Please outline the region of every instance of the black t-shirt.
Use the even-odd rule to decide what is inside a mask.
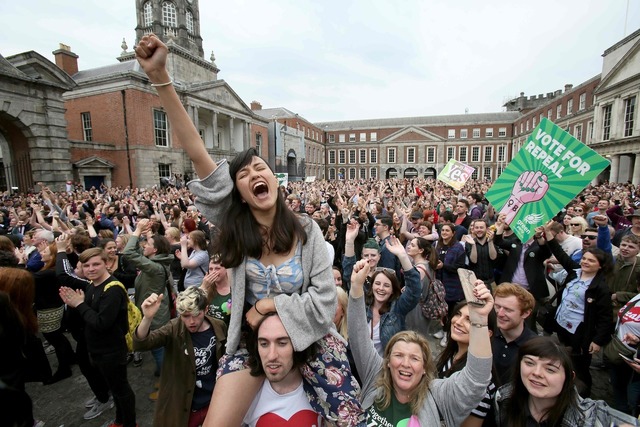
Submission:
[[[209,405],[214,387],[215,383],[216,371],[218,367],[218,361],[216,355],[216,339],[213,327],[201,332],[191,333],[192,342],[194,349],[196,372],[196,384],[193,396],[192,405],[192,410],[197,410]]]

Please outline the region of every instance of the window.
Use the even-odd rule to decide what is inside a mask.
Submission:
[[[530,123],[528,119],[526,122],[526,131],[528,132],[530,129]]]
[[[328,134],[329,142],[330,143],[335,143],[335,136],[334,134],[330,134],[329,136]]]
[[[429,163],[435,163],[435,147],[427,147],[426,156],[426,161]]]
[[[503,167],[499,166],[498,165],[497,170],[496,177],[499,177],[503,171]]]
[[[371,149],[370,152],[370,159],[369,163],[373,164],[377,163],[377,149]]]
[[[387,162],[390,163],[395,163],[396,161],[396,149],[394,148],[388,148],[387,151]]]
[[[350,168],[349,171],[349,179],[351,180],[355,180],[356,178],[356,169],[354,168]]]
[[[339,141],[340,143],[344,143],[346,141],[346,137],[345,134],[339,134]]]
[[[168,124],[166,114],[164,111],[158,110],[153,110],[154,118],[154,127],[155,145],[162,147],[168,147]]]
[[[552,108],[548,109],[547,116],[548,119],[551,119],[552,117],[552,109],[550,109]]]
[[[501,127],[503,128],[499,128],[498,136],[501,137],[506,137],[507,133],[507,128],[505,127]]]
[[[471,178],[474,179],[478,179],[478,170],[476,167],[473,172]]]
[[[537,124],[537,120],[535,116],[532,119],[532,128],[535,128]]]
[[[360,133],[359,140],[361,142],[366,142],[366,133]]]
[[[334,150],[329,150],[328,155],[328,163],[331,164],[335,164],[336,162],[336,151]]]
[[[524,124],[522,121],[520,124],[520,133],[521,135],[524,131]]]
[[[558,104],[556,108],[556,119],[557,119],[561,118],[562,110],[562,104]]]
[[[480,138],[480,129],[478,128],[474,128],[472,132],[472,137],[475,138]]]
[[[485,137],[489,138],[493,137],[493,128],[486,128],[485,133]]]
[[[610,136],[611,130],[611,112],[612,108],[611,104],[610,104],[603,107],[603,141],[609,140],[611,135]]]
[[[635,101],[636,99],[635,96],[630,98],[625,99],[624,104],[625,108],[624,119],[624,137],[628,137],[633,135],[634,118],[635,110]]]
[[[377,169],[375,168],[370,168],[370,178],[375,179],[377,179]]]
[[[262,156],[262,137],[261,133],[256,133],[255,137],[256,141],[256,149],[258,153],[259,156]]]
[[[143,9],[143,24],[146,28],[152,26],[152,8],[151,1],[148,1],[144,4]]]
[[[371,132],[370,135],[370,141],[374,141],[373,142],[377,141],[377,132]]]
[[[84,141],[92,141],[92,130],[91,117],[90,112],[83,112],[85,113],[81,113],[81,117],[83,130],[83,137]]]
[[[484,179],[489,180],[491,180],[491,171],[492,173],[491,167],[486,167],[485,166],[483,175]]]
[[[350,135],[349,133],[349,142],[356,142],[356,135],[355,133],[351,133]]]
[[[450,139],[454,139],[455,137],[456,132],[455,129],[449,129],[448,132],[448,138]]]
[[[569,115],[573,113],[573,100],[572,98],[567,101],[567,115]]]
[[[340,168],[338,171],[338,179],[345,179],[346,177],[346,170],[344,168]]]
[[[500,145],[499,147],[498,145],[498,150],[497,161],[500,162],[504,162],[505,160],[506,148],[504,145]]]
[[[493,146],[485,146],[484,149],[484,162],[492,162],[493,160]]]
[[[186,24],[187,30],[189,34],[193,34],[194,32],[194,27],[193,14],[190,12],[192,11],[187,11],[186,14]]]
[[[447,147],[447,156],[446,160],[447,162],[451,159],[455,159],[456,147]]]
[[[467,162],[467,152],[468,148],[465,146],[461,146],[460,148],[459,146],[459,161],[463,162]]]
[[[172,165],[168,164],[158,163],[158,168],[159,178],[171,178],[171,166]]]
[[[341,164],[345,164],[346,162],[346,150],[339,150],[338,155],[338,163]]]
[[[588,124],[587,137],[588,141],[586,142],[590,142],[592,140],[593,136],[593,121],[589,121]]]
[[[174,4],[170,2],[165,1],[162,5],[162,21],[165,26],[174,28],[177,27],[177,17],[176,8]]]
[[[472,147],[471,158],[471,162],[479,162],[480,160],[480,147],[476,146],[474,147]]]
[[[330,168],[329,171],[329,179],[331,180],[335,180],[336,178],[336,172],[334,168]]]
[[[407,163],[415,163],[415,147],[410,147],[408,148],[407,149]]]
[[[366,168],[360,168],[359,171],[359,178],[362,179],[366,179],[366,172],[367,172]]]
[[[360,149],[359,152],[359,163],[363,164],[367,162],[367,150],[365,149]]]
[[[575,125],[574,128],[574,137],[579,140],[582,141],[582,125]]]
[[[356,150],[354,149],[350,150],[349,151],[349,164],[355,164],[356,162]]]
[[[580,111],[585,109],[586,107],[586,93],[582,93],[579,97],[579,106],[578,110]]]
[[[468,137],[468,133],[467,129],[461,129],[460,132],[460,138],[462,139],[466,139]]]

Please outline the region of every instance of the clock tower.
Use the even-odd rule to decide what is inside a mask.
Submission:
[[[136,13],[137,17],[136,40],[140,40],[144,35],[152,32],[168,45],[172,42],[200,59],[204,59],[204,55],[201,38],[198,0],[136,0]]]

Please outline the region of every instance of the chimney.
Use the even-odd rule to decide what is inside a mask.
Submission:
[[[260,102],[256,101],[252,101],[250,105],[251,110],[254,111],[262,110],[262,106]]]
[[[565,90],[564,88],[565,93],[569,91],[573,88],[573,85],[571,84],[565,84]]]
[[[64,71],[70,76],[72,76],[78,72],[78,65],[77,61],[78,57],[75,53],[71,52],[70,46],[60,43],[59,45],[59,49],[52,52],[55,58],[56,65]]]

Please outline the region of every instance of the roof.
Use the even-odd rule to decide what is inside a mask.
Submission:
[[[264,118],[269,119],[292,118],[299,118],[308,122],[309,123],[313,123],[301,116],[285,108],[281,107],[277,107],[275,108],[269,108],[257,110],[254,110],[254,113]]]
[[[134,61],[127,61],[90,69],[80,71],[72,76],[75,81],[79,83],[88,80],[111,75],[125,74],[130,72],[134,72],[144,76],[144,75],[137,61],[133,60]]]
[[[503,112],[453,115],[410,117],[373,119],[315,123],[315,125],[326,131],[372,128],[418,126],[456,125],[490,123],[503,123],[512,122],[520,116],[520,112]]]

